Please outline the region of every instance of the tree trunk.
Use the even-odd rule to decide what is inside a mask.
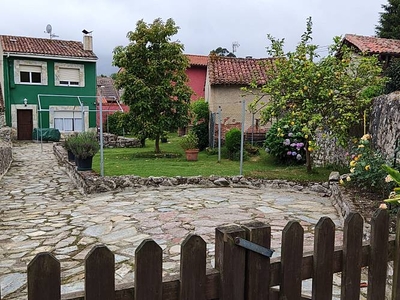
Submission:
[[[305,146],[306,154],[306,164],[307,172],[310,173],[311,173],[312,169],[312,163],[311,152],[308,150],[309,146],[309,142],[307,139],[306,144],[306,148]]]
[[[159,144],[160,140],[160,136],[158,134],[155,139],[155,153],[160,153],[160,151],[161,153]]]

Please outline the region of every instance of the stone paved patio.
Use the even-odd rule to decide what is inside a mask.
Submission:
[[[42,154],[40,144],[22,143],[13,147],[14,161],[10,170],[0,182],[0,272],[1,294],[4,299],[26,299],[26,269],[29,262],[38,252],[50,251],[61,261],[63,292],[69,292],[83,289],[83,262],[86,255],[95,244],[106,244],[116,254],[116,283],[124,283],[133,281],[134,252],[137,246],[146,238],[152,238],[163,248],[164,262],[163,267],[165,276],[177,274],[179,270],[179,260],[180,244],[189,233],[195,233],[201,235],[208,245],[208,266],[213,266],[215,227],[233,223],[240,224],[255,220],[267,222],[271,225],[273,237],[272,248],[276,250],[274,257],[279,256],[281,231],[289,220],[299,220],[305,229],[305,246],[307,251],[312,249],[314,226],[322,216],[330,217],[340,230],[341,224],[339,217],[329,198],[322,197],[313,192],[305,191],[301,192],[284,189],[216,188],[182,188],[144,189],[84,196],[75,189],[62,166],[58,165],[54,157],[51,144],[44,144]],[[337,245],[341,244],[341,230],[337,234]]]

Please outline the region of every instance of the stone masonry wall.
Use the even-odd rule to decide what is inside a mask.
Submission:
[[[0,180],[3,176],[8,170],[10,166],[13,159],[12,153],[11,132],[12,132],[11,128],[7,127],[3,127],[2,129],[0,126]]]
[[[316,138],[317,149],[313,153],[312,151],[312,156],[313,162],[315,166],[320,166],[335,165],[333,166],[342,165],[347,165],[346,154],[347,150],[337,144],[337,139],[333,137],[328,133],[324,133],[320,132],[321,133],[317,133]]]
[[[393,160],[394,155],[396,139],[400,138],[400,91],[380,96],[374,99],[373,103],[373,107],[371,115],[370,132],[372,136],[372,143],[374,148],[378,150],[388,159]]]
[[[104,133],[103,135],[103,139],[104,147],[107,148],[136,148],[141,147],[141,144],[139,140],[134,138],[127,138],[108,133]]]

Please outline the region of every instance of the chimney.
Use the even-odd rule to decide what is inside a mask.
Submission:
[[[83,37],[83,49],[86,51],[93,51],[93,39],[91,35],[86,35],[86,33]]]

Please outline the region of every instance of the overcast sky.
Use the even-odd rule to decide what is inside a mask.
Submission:
[[[332,37],[349,33],[370,36],[375,35],[375,27],[378,22],[382,4],[386,4],[388,0],[248,0],[244,1],[222,0],[82,0],[0,0],[0,35],[14,35],[45,38],[49,35],[44,33],[47,23],[52,25],[54,34],[59,35],[58,39],[82,41],[82,29],[93,30],[94,50],[98,57],[98,74],[108,75],[116,71],[112,66],[112,52],[115,46],[128,44],[127,31],[135,30],[136,22],[141,19],[148,23],[159,17],[165,20],[172,17],[180,29],[178,35],[172,39],[181,41],[185,47],[185,53],[207,55],[211,50],[221,46],[231,50],[233,42],[237,41],[240,45],[235,54],[239,57],[252,56],[256,58],[267,56],[265,48],[268,44],[266,36],[268,32],[277,38],[285,38],[285,50],[293,50],[305,29],[307,17],[312,16],[314,25],[313,30],[314,43],[320,46],[326,46],[332,43]],[[327,49],[320,47],[322,51]]]

